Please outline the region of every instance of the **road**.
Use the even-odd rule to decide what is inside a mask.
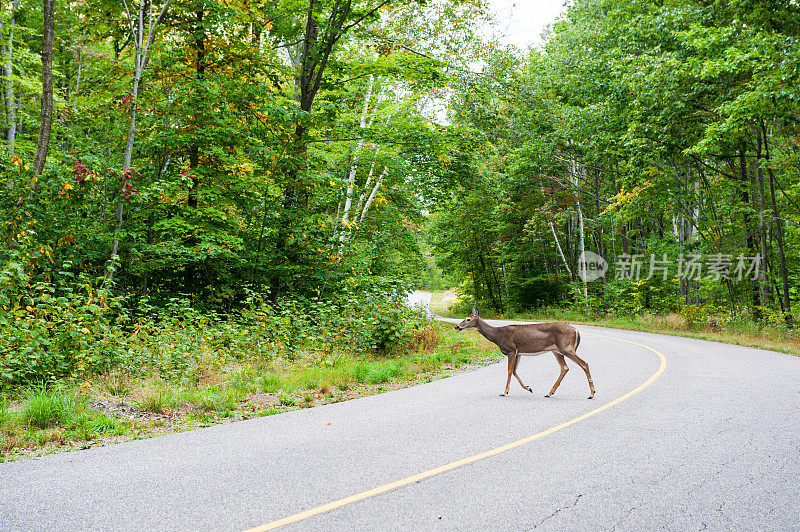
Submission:
[[[558,375],[558,366],[550,354],[522,360],[519,373],[535,393],[524,392],[515,382],[508,397],[498,397],[505,383],[505,360],[435,382],[356,400],[128,443],[0,464],[0,530],[152,529],[157,530],[240,530],[262,525],[381,486],[385,491],[294,522],[286,530],[529,529],[797,529],[800,522],[800,359],[786,354],[683,338],[582,326],[579,353],[590,365],[598,395],[588,401],[585,375],[574,365],[554,397],[543,398]],[[476,459],[415,482],[392,483],[464,458]],[[500,452],[502,446],[536,435],[535,439]]]
[[[415,290],[410,293],[408,297],[408,304],[413,307],[421,307],[429,315],[433,315],[430,310],[430,306],[432,297],[432,293],[425,291]]]

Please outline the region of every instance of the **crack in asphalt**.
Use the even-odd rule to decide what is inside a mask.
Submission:
[[[536,529],[546,521],[560,513],[561,511],[570,509],[575,507],[584,495],[585,494],[579,494],[571,504],[558,508],[552,513],[548,516],[543,519],[533,526],[530,530]]]

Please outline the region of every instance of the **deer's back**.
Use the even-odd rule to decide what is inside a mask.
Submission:
[[[513,341],[518,352],[536,354],[548,351],[562,351],[566,349],[576,349],[577,332],[573,326],[558,321],[557,323],[547,323],[516,325],[506,326],[510,337]]]

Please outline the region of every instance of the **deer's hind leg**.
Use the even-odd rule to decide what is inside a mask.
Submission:
[[[574,349],[565,350],[564,355],[568,357],[579,365],[584,371],[586,375],[588,382],[590,390],[590,395],[587,399],[592,399],[595,394],[595,390],[591,376],[589,368],[588,363],[586,362],[578,356]]]
[[[552,351],[560,367],[560,374],[557,380],[550,391],[545,397],[549,397],[553,395],[560,384],[562,380],[567,373],[569,369],[565,361],[564,355],[558,352]]]
[[[516,372],[521,356],[517,354],[515,357],[515,360],[512,372],[513,376],[517,379],[522,388],[532,393],[532,389],[528,386],[524,385],[524,384],[521,379]]]

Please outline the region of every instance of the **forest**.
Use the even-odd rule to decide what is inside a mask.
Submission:
[[[496,309],[573,306],[589,316],[656,314],[675,314],[688,325],[722,325],[736,321],[790,328],[797,318],[800,124],[798,120],[800,55],[798,7],[791,2],[735,1],[622,2],[577,0],[550,29],[543,47],[522,55],[496,50],[488,56],[482,75],[455,80],[451,104],[452,120],[473,144],[453,151],[451,169],[462,177],[431,218],[430,237],[444,271],[460,272],[455,281],[475,300]],[[609,265],[605,276],[590,275],[584,254]]]
[[[4,388],[123,372],[153,371],[167,381],[194,377],[212,360],[313,354],[323,366],[339,351],[385,355],[405,351],[431,325],[402,302],[411,287],[457,289],[460,311],[474,305],[498,313],[573,309],[587,320],[612,315],[675,315],[687,326],[744,323],[791,332],[797,317],[800,247],[800,9],[793,1],[718,0],[575,0],[549,29],[541,47],[522,50],[492,42],[481,30],[491,19],[483,0],[77,0],[9,0],[0,11],[0,123],[5,139],[0,145],[0,385]]]

